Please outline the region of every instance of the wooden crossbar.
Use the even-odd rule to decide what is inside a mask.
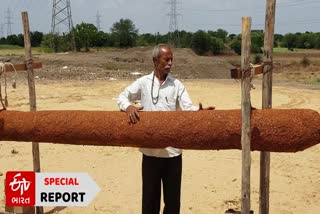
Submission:
[[[25,63],[21,64],[13,64],[13,65],[17,72],[18,71],[23,71],[27,70],[27,67]],[[33,62],[32,64],[32,68],[34,69],[38,69],[42,68],[42,63],[38,62]],[[9,64],[5,64],[5,66],[6,72],[10,72],[14,71],[13,67]]]
[[[242,75],[241,68],[234,68],[230,70],[231,74],[231,78],[236,79],[241,79],[242,77]],[[262,74],[263,72],[264,65],[260,64],[258,65],[254,65],[253,67],[254,71],[254,75]]]

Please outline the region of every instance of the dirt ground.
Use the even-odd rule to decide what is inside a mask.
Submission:
[[[134,79],[139,75],[149,74],[153,68],[151,55],[152,47],[137,47],[129,49],[117,49],[109,48],[107,49],[93,50],[87,53],[81,52],[74,53],[70,52],[54,54],[41,54],[34,55],[34,61],[39,61],[43,63],[43,69],[35,70],[36,78],[42,80],[54,81],[67,80],[82,80],[80,81],[93,80],[126,79]],[[182,79],[230,79],[230,69],[236,67],[240,67],[240,56],[234,54],[211,56],[197,56],[191,49],[183,48],[173,49],[174,53],[173,76]],[[280,53],[274,53],[273,61],[274,65],[273,73],[274,71],[273,80],[276,81],[285,82],[320,83],[320,50],[307,50],[305,51],[299,51]],[[20,63],[24,61],[24,56],[14,56],[9,54],[5,55],[0,53],[0,61],[9,61],[15,63]],[[252,62],[254,62],[255,55],[251,54]],[[24,79],[24,75],[20,75]],[[260,58],[262,59],[261,53]]]
[[[114,58],[100,56],[100,52],[87,54],[64,54],[35,56],[44,63],[44,68],[40,71],[36,71],[37,110],[105,110],[109,111],[118,110],[115,99],[124,88],[137,77],[130,72],[134,71],[148,73],[152,68],[147,62],[143,61],[147,66],[135,71],[135,66],[141,65],[143,57],[136,57],[136,61],[132,61],[133,57],[127,57],[131,62],[123,62],[126,57],[125,53],[114,51]],[[98,184],[101,190],[88,207],[45,207],[45,213],[117,213],[121,214],[134,213],[141,213],[141,153],[134,148],[81,146],[50,144],[40,144],[41,162],[41,172],[87,172]],[[198,213],[196,214],[222,213],[229,208],[240,209],[241,181],[241,150],[204,151],[184,150],[183,157],[182,198],[181,213]],[[271,153],[270,213],[281,214],[293,214],[300,213],[309,214],[318,213],[320,209],[320,144],[302,152],[294,153]],[[182,79],[194,103],[202,102],[204,106],[215,105],[217,109],[240,109],[240,82],[228,79],[228,71],[231,64],[227,60],[196,57],[191,67],[187,62],[180,66],[186,69],[190,67],[191,73],[185,72],[177,67],[178,73],[173,69],[173,74]],[[303,108],[312,109],[320,112],[320,86],[275,81],[273,89],[273,108]],[[21,170],[32,170],[32,161],[31,142],[0,142],[0,170],[3,174],[0,178],[0,184],[3,184],[6,171]],[[8,87],[9,109],[29,111],[28,90],[24,74],[19,74],[18,86],[16,90]],[[251,187],[251,205],[255,213],[259,213],[259,152],[252,152]],[[254,79],[256,89],[252,91],[252,105],[258,108],[261,106],[261,77]],[[215,80],[209,77],[212,72],[208,71],[206,75],[194,73],[197,69],[202,71],[211,67],[211,63],[215,64],[218,73],[214,74]],[[0,212],[4,212],[4,186],[0,185]],[[204,62],[202,66],[198,64],[200,59]],[[125,66],[133,66],[130,71]],[[112,60],[121,62],[112,64]],[[110,66],[107,70],[104,66]],[[205,79],[197,79],[198,76]]]

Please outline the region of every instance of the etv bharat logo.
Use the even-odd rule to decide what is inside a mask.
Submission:
[[[24,178],[21,179],[23,180],[18,180],[20,176],[21,178],[21,173],[17,173],[14,177],[14,180],[13,181],[9,183],[9,187],[10,186],[12,191],[16,192],[16,191],[20,190],[20,195],[22,196],[25,190],[26,192],[29,189],[30,185],[32,182],[30,181],[28,181]]]
[[[34,206],[35,202],[35,173],[31,171],[30,171],[17,172],[11,171],[6,173],[6,202],[7,206]]]
[[[100,189],[91,177],[86,173],[37,173],[30,171],[10,171],[6,173],[6,205],[9,206],[87,206],[93,199],[99,191]]]

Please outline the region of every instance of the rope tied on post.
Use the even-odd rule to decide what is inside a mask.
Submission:
[[[242,69],[243,77],[243,78],[247,78],[248,76],[252,81],[253,76],[254,78],[255,72],[255,67],[254,67],[255,65],[251,63],[250,64],[249,68],[245,69]],[[251,88],[251,89],[255,89],[255,86],[251,83],[250,82]]]
[[[0,101],[2,105],[2,110],[6,110],[8,106],[7,91],[7,81],[6,70],[6,66],[11,66],[13,69],[15,73],[14,78],[12,85],[13,88],[16,88],[16,79],[17,73],[16,69],[12,63],[8,62],[0,62]],[[2,95],[1,78],[3,75],[5,85],[4,87],[5,97],[3,101]],[[4,104],[3,102],[4,100]]]
[[[263,72],[264,74],[268,73],[273,70],[274,67],[273,62],[274,61],[265,61],[264,63],[263,61],[263,65],[264,67]]]
[[[243,77],[244,78],[248,77],[252,77],[252,68],[250,65],[250,67],[246,69],[242,69]]]
[[[33,64],[33,59],[28,59],[30,60],[25,60],[25,64],[28,65],[29,64]]]

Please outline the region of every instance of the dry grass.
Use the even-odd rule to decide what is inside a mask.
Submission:
[[[111,74],[118,78],[130,78],[130,72],[137,71],[144,73],[148,73],[153,69],[151,57],[151,53],[152,47],[138,47],[127,49],[119,49],[111,48],[95,50],[94,49],[87,53],[74,53],[44,54],[40,48],[33,48],[32,52],[36,60],[43,62],[46,68],[54,67],[61,68],[66,65],[75,67],[75,77],[79,76],[82,69],[86,73],[98,73],[102,70],[104,76]],[[173,70],[178,79],[225,79],[230,78],[229,70],[233,67],[240,66],[240,55],[225,55],[201,57],[194,54],[191,49],[182,48],[184,49],[174,49],[175,61]],[[274,81],[280,81],[299,82],[315,84],[320,84],[320,50],[299,50],[289,51],[277,48],[274,52],[273,56],[274,66]],[[11,59],[15,62],[14,56],[22,56],[15,61],[23,61],[24,49],[20,47],[12,46],[0,46],[0,61]],[[252,62],[257,61],[252,53]]]
[[[274,69],[274,81],[290,81],[315,84],[320,84],[320,50],[304,50],[286,51],[282,50],[282,51],[277,50],[273,55]],[[241,60],[240,56],[218,56],[224,58],[230,63],[235,66],[240,66],[240,60]],[[254,57],[252,57],[253,62]]]

